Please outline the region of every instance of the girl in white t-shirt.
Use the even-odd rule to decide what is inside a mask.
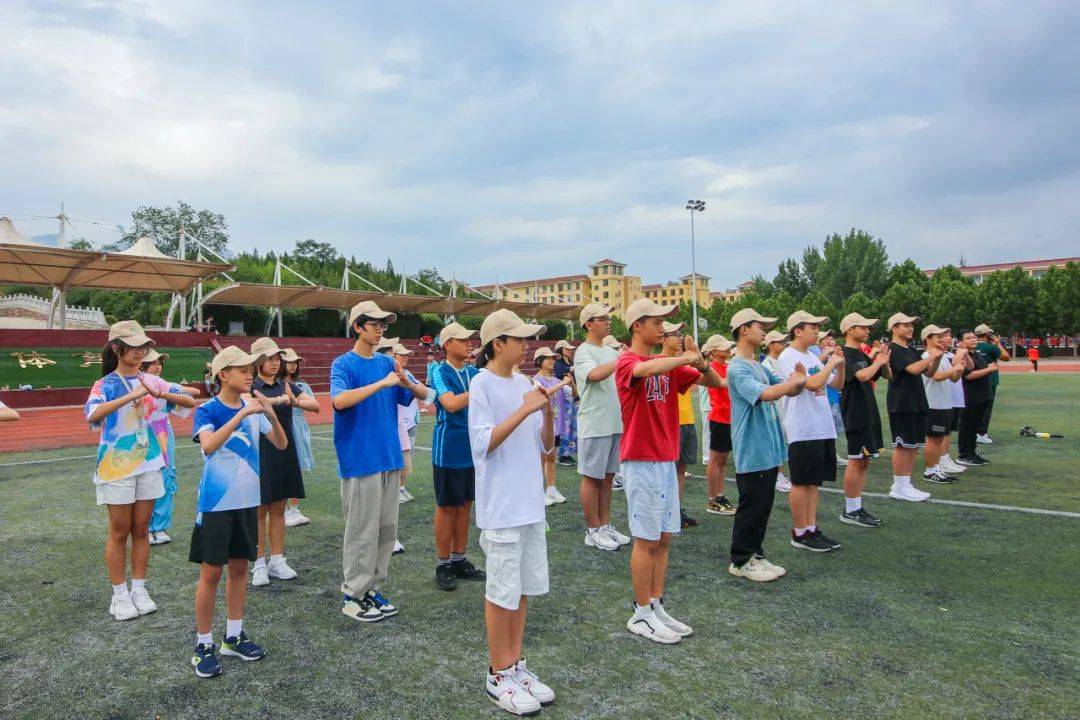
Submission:
[[[544,482],[540,455],[553,451],[555,443],[550,398],[566,386],[563,382],[544,390],[536,386],[526,377],[513,369],[525,359],[526,339],[543,333],[544,326],[526,324],[510,310],[499,310],[486,318],[480,330],[482,354],[477,366],[484,368],[470,383],[468,428],[475,471],[475,510],[487,567],[500,569],[487,574],[485,613],[490,659],[486,687],[489,698],[503,709],[515,714],[533,714],[554,700],[554,692],[527,669],[522,652],[528,597],[548,592],[548,569],[545,530]]]

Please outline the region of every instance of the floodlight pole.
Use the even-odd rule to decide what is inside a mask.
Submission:
[[[694,228],[694,212],[703,212],[705,208],[705,202],[701,200],[689,200],[685,206],[690,214],[690,222],[691,236],[690,240],[691,258],[692,302],[693,336],[696,344],[698,341],[699,330],[698,325],[698,309],[697,286],[696,261],[695,233]]]
[[[182,260],[186,258],[186,238],[183,220],[181,220],[179,228],[178,247],[178,259]],[[187,315],[186,298],[183,293],[179,293],[180,303],[180,331],[187,331]]]

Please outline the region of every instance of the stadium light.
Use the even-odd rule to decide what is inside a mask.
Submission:
[[[698,324],[697,276],[696,275],[696,258],[694,224],[694,212],[702,212],[706,209],[704,200],[688,200],[685,207],[689,211],[690,217],[691,241],[691,257],[692,299],[693,335],[696,344],[698,340],[699,331]]]

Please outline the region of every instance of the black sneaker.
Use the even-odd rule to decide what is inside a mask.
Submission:
[[[957,463],[966,466],[978,466],[982,464],[978,459],[971,455],[961,455],[957,457]]]
[[[842,547],[841,543],[826,536],[819,529],[815,529],[813,532],[816,538],[830,546],[832,550],[840,549]]]
[[[832,545],[822,540],[819,534],[807,531],[797,536],[792,530],[790,544],[797,548],[806,549],[814,552],[823,553],[833,550]]]
[[[864,509],[861,508],[851,513],[845,512],[840,515],[840,521],[844,523],[869,528],[875,528],[880,527],[882,521],[871,514]]]
[[[973,453],[973,458],[981,465],[989,464],[990,461],[977,453]]]
[[[734,514],[736,510],[736,506],[731,503],[726,497],[725,495],[721,495],[715,499],[717,503],[722,509],[722,514]]]
[[[570,456],[563,456],[558,459],[558,464],[566,466],[570,466],[575,464],[574,459]]]
[[[687,515],[685,511],[681,509],[681,528],[695,527],[699,524],[697,520]]]
[[[457,580],[452,563],[441,563],[437,565],[435,573],[435,580],[437,584],[442,590],[451,591],[456,589],[457,585]]]
[[[957,482],[957,479],[946,474],[942,471],[930,473],[924,473],[923,477],[924,481],[936,484],[951,484]]]
[[[475,567],[471,562],[466,559],[452,561],[451,564],[455,578],[464,580],[481,581],[486,580],[486,572]]]

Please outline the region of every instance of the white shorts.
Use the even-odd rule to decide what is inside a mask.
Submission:
[[[681,532],[681,511],[675,462],[623,461],[621,470],[628,509],[629,527],[633,537],[651,541],[659,540],[662,533],[677,534]]]
[[[96,485],[96,496],[98,505],[129,505],[139,500],[156,500],[165,494],[163,475],[161,469],[150,472]]]
[[[480,544],[486,556],[485,569],[487,574],[485,598],[494,604],[511,611],[518,610],[522,596],[534,596],[547,594],[549,587],[545,521],[527,525],[495,530],[484,530],[480,537]]]
[[[578,473],[586,477],[596,479],[602,479],[619,472],[620,460],[620,447],[621,433],[613,435],[578,439]]]

